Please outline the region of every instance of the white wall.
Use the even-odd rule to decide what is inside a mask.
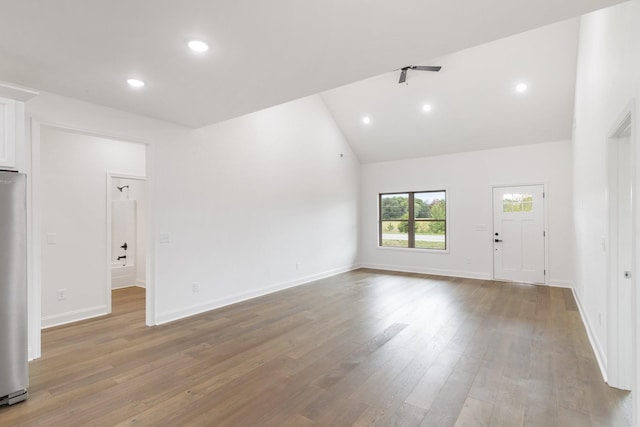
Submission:
[[[158,244],[157,261],[158,322],[163,322],[349,269],[354,266],[357,250],[359,164],[320,98],[315,96],[271,108],[196,131],[194,139],[184,144],[165,143],[156,145],[157,187],[163,190],[154,207],[157,233],[167,233],[171,242]],[[199,283],[199,293],[192,292],[194,282]]]
[[[46,327],[107,313],[107,288],[107,238],[106,234],[107,208],[107,171],[114,171],[135,175],[145,175],[145,145],[128,143],[44,127],[41,131],[40,159],[41,165],[42,283],[41,293],[42,303],[42,326]],[[64,300],[58,300],[58,290],[64,290]]]
[[[194,130],[51,94],[44,93],[27,104],[27,113],[41,121],[123,139],[148,143],[147,197],[151,223],[151,269],[147,271],[147,280],[155,280],[150,310],[155,313],[150,323],[159,323],[213,308],[231,302],[302,283],[351,268],[354,264],[357,251],[359,164],[319,96],[306,98],[198,130]],[[160,232],[169,234],[171,243],[159,243]],[[192,282],[199,282],[199,293],[192,293]],[[31,340],[37,346],[33,330]]]
[[[391,162],[362,165],[360,262],[367,267],[475,278],[492,278],[493,264],[492,227],[492,186],[543,183],[546,189],[548,252],[548,284],[571,286],[573,282],[571,170],[571,141],[556,142]],[[447,189],[448,225],[449,232],[448,253],[427,252],[417,249],[378,248],[378,193],[429,190]]]
[[[615,122],[626,107],[634,100],[637,105],[640,94],[640,1],[636,0],[584,16],[581,23],[576,96],[574,140],[574,190],[576,241],[576,290],[599,355],[606,365],[607,355],[607,291],[606,286],[607,254],[602,245],[601,238],[608,235],[607,208],[607,147],[607,137]],[[636,107],[635,127],[636,134],[632,142],[635,146],[636,190],[640,188],[639,175],[636,168],[640,165],[637,134],[639,119]],[[640,248],[638,243],[640,220],[640,205],[636,206],[636,248]],[[635,412],[637,417],[638,401],[636,396]],[[639,283],[636,270],[635,290]],[[636,374],[640,374],[640,365],[636,370]]]
[[[42,231],[38,219],[41,209],[40,177],[38,144],[32,145],[31,141],[40,141],[40,130],[43,124],[79,130],[98,135],[104,135],[128,141],[144,142],[149,144],[160,141],[181,141],[189,131],[181,126],[57,95],[41,91],[39,95],[26,103],[25,110],[27,117],[26,141],[29,146],[23,148],[26,154],[26,165],[29,176],[31,204],[34,222],[30,247],[31,271],[30,270],[28,311],[29,321],[29,357],[32,359],[40,356],[41,293],[40,244]],[[151,295],[147,300],[147,321],[154,324],[154,295],[151,289]],[[154,268],[154,250],[148,258],[151,267],[147,271],[146,281],[153,280]],[[147,182],[153,179],[152,170],[152,162],[147,161]],[[147,151],[147,159],[153,158],[153,145],[149,145]],[[154,198],[153,192],[147,192],[147,200]]]

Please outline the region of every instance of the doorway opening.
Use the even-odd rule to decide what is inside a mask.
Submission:
[[[107,219],[111,217],[111,210],[106,210],[107,200],[112,199],[107,185],[111,171],[116,171],[119,178],[144,180],[148,169],[147,160],[151,147],[146,144],[42,123],[32,119],[32,179],[31,190],[33,219],[32,230],[32,282],[29,301],[29,320],[30,359],[39,358],[41,353],[40,330],[104,315],[111,312],[111,248],[107,249],[111,228]],[[150,277],[149,260],[153,255],[148,240],[140,246],[146,251],[146,260],[138,264],[145,272],[145,297],[146,325],[153,321],[153,277]],[[146,235],[151,228],[147,214],[140,230]]]
[[[608,167],[608,195],[609,231],[607,286],[607,330],[608,334],[607,347],[607,379],[610,386],[625,390],[631,390],[633,381],[633,293],[632,286],[635,273],[634,260],[635,255],[634,230],[633,181],[635,173],[634,152],[632,141],[632,110],[627,108],[626,113],[617,121],[609,135],[607,147]]]
[[[139,305],[144,306],[146,282],[146,182],[145,176],[136,176],[108,172],[107,177],[107,201],[106,205],[107,231],[107,253],[109,257],[107,264],[107,288],[109,311],[116,314],[128,313],[132,311],[141,312]]]

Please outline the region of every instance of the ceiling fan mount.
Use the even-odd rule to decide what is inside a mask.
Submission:
[[[418,66],[411,65],[400,68],[401,72],[399,82],[397,83],[401,84],[406,82],[407,74],[408,70],[427,71],[435,72],[439,72],[440,71],[442,67],[440,66]]]

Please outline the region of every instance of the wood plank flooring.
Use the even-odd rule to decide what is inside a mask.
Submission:
[[[390,273],[362,269],[157,327],[144,327],[144,291],[135,287],[113,292],[113,315],[47,330],[43,334],[43,358],[30,364],[30,399],[14,406],[0,408],[0,426],[370,426],[630,426],[631,395],[609,387],[603,382],[570,290],[424,275]]]

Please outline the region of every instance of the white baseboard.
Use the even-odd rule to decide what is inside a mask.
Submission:
[[[573,281],[567,280],[562,280],[550,279],[548,283],[546,284],[549,286],[561,288],[574,289],[575,285]]]
[[[127,288],[137,286],[136,284],[124,284],[122,285],[112,286],[111,290],[115,290]]]
[[[223,307],[229,305],[244,301],[308,283],[360,268],[357,264],[352,266],[344,267],[330,270],[320,273],[295,279],[295,280],[274,285],[206,302],[205,303],[157,314],[154,324],[158,325],[174,321],[191,316]]]
[[[485,280],[491,280],[493,276],[489,273],[481,272],[459,271],[427,268],[400,266],[394,265],[365,263],[359,266],[362,268],[366,268],[399,272],[425,274],[449,277],[476,279]]]
[[[99,306],[84,309],[42,317],[41,328],[45,329],[56,326],[60,326],[66,324],[109,314],[108,309],[106,305]]]
[[[600,343],[589,319],[586,315],[582,303],[578,294],[572,286],[572,292],[575,299],[584,325],[591,345],[594,352],[604,381],[608,383],[607,374],[607,357]]]
[[[114,287],[110,288],[113,290],[124,289],[126,288],[137,287],[145,289],[145,286],[143,285],[139,285],[136,281],[136,283],[125,285]]]
[[[142,288],[146,288],[146,282],[145,280],[137,279],[136,278],[135,285]]]

